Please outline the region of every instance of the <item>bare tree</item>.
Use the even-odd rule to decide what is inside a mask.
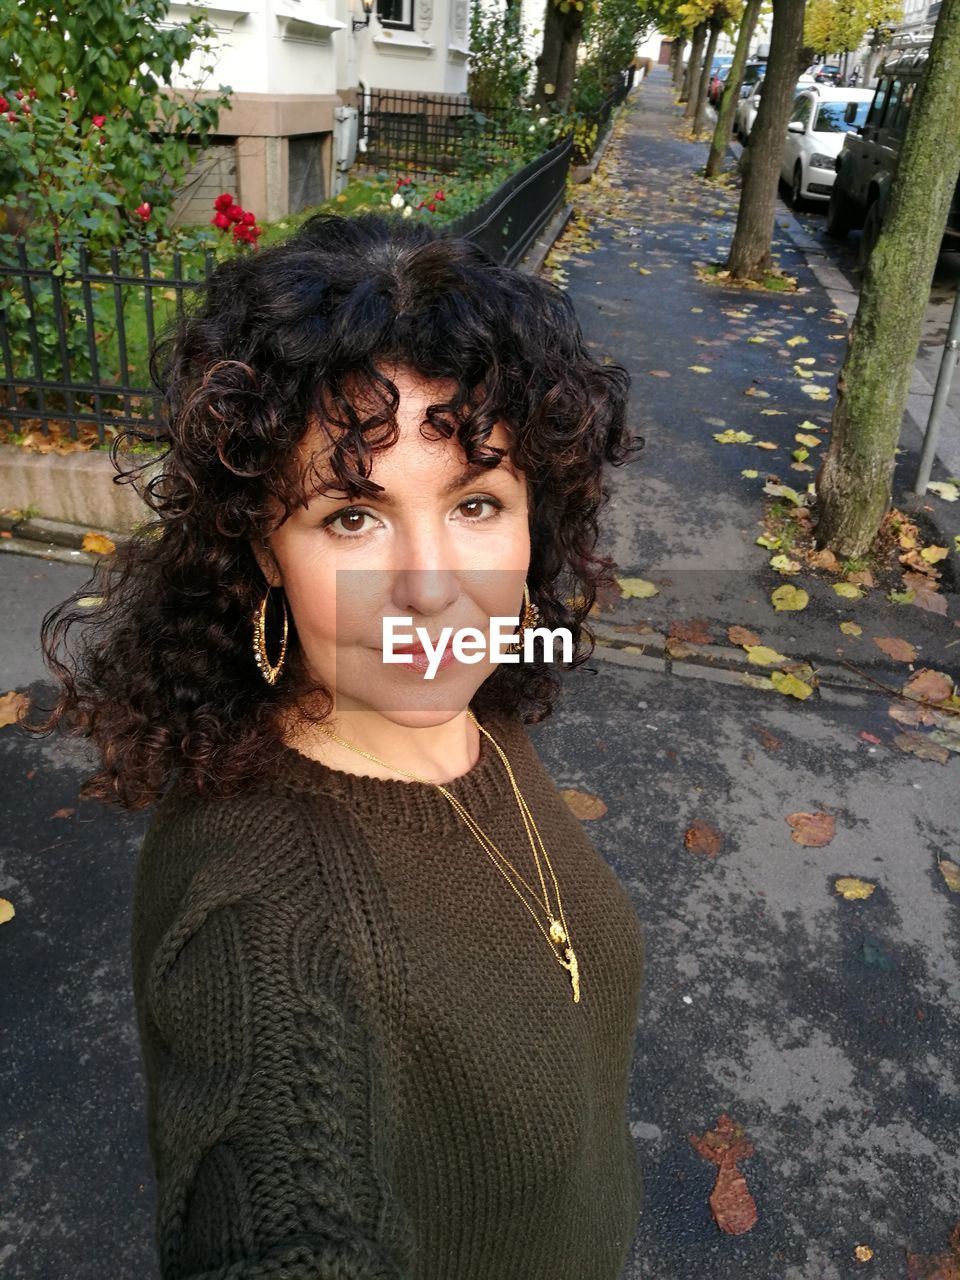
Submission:
[[[716,10],[709,20],[707,47],[697,89],[694,115],[693,133],[698,136],[706,127],[706,111],[708,103],[708,90],[718,38],[727,15],[725,10]]]
[[[702,21],[693,29],[690,55],[685,74],[680,96],[680,102],[689,102],[702,62],[702,57],[707,27],[706,21]]]

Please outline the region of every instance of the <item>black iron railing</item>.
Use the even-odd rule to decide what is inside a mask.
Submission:
[[[603,138],[613,110],[624,101],[633,84],[635,72],[633,66],[620,73],[614,88],[595,110],[584,113],[575,130],[574,143],[573,164],[580,165],[589,163],[599,143]]]
[[[553,147],[507,179],[483,204],[450,225],[447,233],[468,238],[478,243],[498,261],[506,265],[514,265],[523,257],[564,199],[573,143],[572,136],[568,135]]]
[[[498,109],[477,110],[464,95],[421,94],[410,91],[370,89],[361,95],[359,166],[374,170],[386,169],[409,176],[458,175],[476,150],[493,142],[507,149],[518,148],[525,140],[516,127],[516,112]]]
[[[95,428],[98,440],[105,443],[107,427],[148,429],[160,422],[156,392],[149,387],[147,362],[156,337],[174,317],[183,315],[185,291],[198,289],[204,281],[185,278],[181,253],[173,253],[169,260],[170,274],[161,273],[145,248],[132,261],[113,250],[108,255],[109,269],[92,266],[87,252],[80,250],[78,269],[62,274],[52,256],[47,266],[32,264],[21,242],[14,262],[0,264],[0,416],[21,432],[37,426],[47,435],[52,424],[64,425],[75,440],[81,425]],[[203,257],[203,274],[208,277],[214,266],[214,254],[208,250]]]
[[[33,429],[77,439],[82,429],[106,444],[108,429],[112,435],[135,429],[138,435],[164,435],[159,394],[149,385],[148,358],[157,335],[184,312],[184,293],[201,288],[215,265],[214,253],[206,251],[199,279],[185,278],[182,254],[171,255],[171,274],[160,271],[144,249],[135,264],[112,251],[108,269],[92,266],[86,253],[81,255],[78,270],[60,275],[54,261],[42,266],[31,263],[21,244],[14,262],[0,263],[0,419],[20,433]],[[497,261],[513,266],[521,259],[563,200],[573,144],[571,134],[516,172],[480,206],[446,227],[447,234],[469,238],[482,245]]]

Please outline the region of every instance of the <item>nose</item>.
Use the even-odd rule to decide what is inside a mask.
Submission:
[[[442,615],[456,600],[460,593],[458,573],[461,567],[456,561],[455,553],[442,526],[436,528],[419,522],[403,539],[397,550],[397,557],[392,571],[391,598],[393,605],[405,615],[420,615],[424,617]]]

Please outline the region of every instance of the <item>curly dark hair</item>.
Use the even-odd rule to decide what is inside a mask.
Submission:
[[[604,462],[620,465],[645,443],[625,426],[628,373],[589,355],[569,298],[551,284],[498,264],[478,246],[390,216],[318,216],[280,244],[219,263],[198,300],[151,353],[151,377],[164,396],[163,455],[143,461],[116,437],[110,450],[117,483],[132,483],[157,518],[146,521],[95,569],[89,582],[45,616],[40,634],[45,661],[62,687],[45,722],[24,728],[39,735],[57,728],[95,741],[100,768],[82,783],[80,794],[139,810],[178,783],[210,796],[231,795],[255,781],[281,757],[283,718],[326,719],[333,699],[309,680],[292,619],[286,667],[276,686],[267,684],[254,663],[251,621],[267,586],[252,549],[323,484],[356,496],[380,491],[369,477],[372,454],[397,442],[397,388],[382,370],[393,365],[456,385],[450,400],[429,407],[426,420],[442,437],[456,436],[468,459],[496,466],[505,451],[481,448],[498,421],[509,430],[511,462],[527,474],[532,555],[527,579],[543,625],[571,629],[574,667],[589,659],[595,641],[583,624],[601,586],[612,585],[613,561],[596,554],[598,512],[610,496],[603,483]],[[561,682],[553,664],[501,664],[479,689],[473,703],[479,714],[507,712],[533,724],[549,715]],[[298,443],[319,423],[333,444],[326,478],[294,463]],[[77,652],[66,657],[67,632],[75,623],[84,626]]]

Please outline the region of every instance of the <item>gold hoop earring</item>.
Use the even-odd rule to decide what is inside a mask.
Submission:
[[[505,648],[508,653],[519,653],[522,648],[524,633],[526,629],[535,627],[540,620],[540,612],[536,605],[531,604],[529,589],[526,580],[524,586],[524,605],[517,633],[518,639],[516,643]]]
[[[266,619],[266,608],[270,593],[269,586],[258,609],[254,611],[253,620],[254,631],[253,644],[255,661],[265,681],[271,686],[275,684],[283,666],[287,649],[288,631],[288,616],[285,595],[282,596],[283,612],[283,634],[280,652],[276,665],[272,667],[268,658],[265,635]]]

